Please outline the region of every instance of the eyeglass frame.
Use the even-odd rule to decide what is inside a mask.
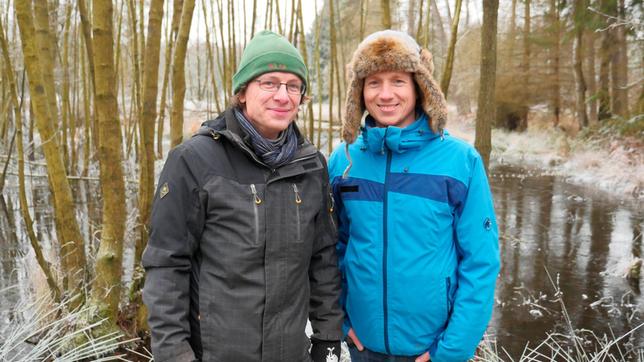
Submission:
[[[279,82],[275,81],[258,79],[254,79],[253,82],[257,82],[259,87],[264,91],[274,93],[278,92],[283,84],[286,88],[287,93],[293,95],[298,95],[302,96],[305,94],[306,90],[306,85],[305,83],[301,83],[298,92],[296,93],[289,91],[289,83],[287,82]],[[266,89],[261,85],[266,83],[264,82],[270,82],[280,84],[274,89]]]

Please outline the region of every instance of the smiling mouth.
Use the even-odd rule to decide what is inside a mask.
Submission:
[[[389,112],[393,111],[397,108],[398,104],[394,104],[390,105],[378,105],[379,109],[384,112]]]

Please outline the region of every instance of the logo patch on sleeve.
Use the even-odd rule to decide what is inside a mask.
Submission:
[[[484,223],[484,227],[486,230],[490,230],[492,226],[492,222],[491,222],[490,218],[485,218]]]
[[[159,196],[161,200],[163,198],[169,193],[169,187],[167,182],[163,184],[160,190]]]

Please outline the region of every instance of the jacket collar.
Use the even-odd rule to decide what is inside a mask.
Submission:
[[[215,119],[204,122],[194,136],[203,135],[215,138],[224,137],[237,147],[247,154],[258,163],[270,169],[270,167],[262,162],[249,145],[250,145],[249,137],[241,127],[236,119],[232,108],[228,108]],[[303,137],[296,124],[294,124],[295,133],[298,139],[298,148],[294,157],[291,162],[279,168],[281,174],[284,170],[298,161],[311,159],[317,155],[317,149],[307,140]]]
[[[384,127],[377,127],[373,118],[369,114],[365,119],[365,126],[362,132],[362,139],[367,149],[372,152],[383,154],[387,150],[397,153],[403,153],[409,150],[417,149],[429,141],[440,136],[432,131],[427,120],[427,115],[421,111],[419,117],[411,124],[404,128],[392,126]]]

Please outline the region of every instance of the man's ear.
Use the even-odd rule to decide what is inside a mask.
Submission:
[[[245,90],[246,89],[241,89],[238,95],[239,102],[242,104],[244,104],[246,103]]]

